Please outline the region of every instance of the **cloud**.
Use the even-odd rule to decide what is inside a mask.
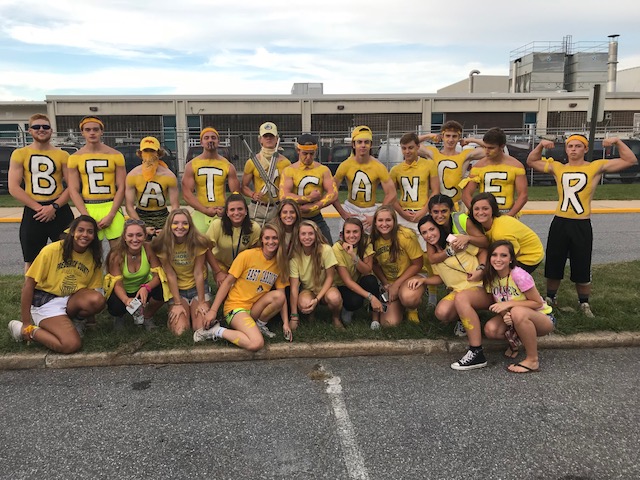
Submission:
[[[508,75],[509,51],[541,38],[541,31],[557,44],[579,24],[574,41],[595,40],[607,43],[601,16],[592,14],[603,8],[594,0],[584,0],[580,7],[542,0],[524,16],[514,15],[513,2],[495,0],[489,8],[481,2],[460,2],[452,11],[445,5],[409,0],[397,0],[392,4],[378,0],[363,3],[326,0],[319,6],[276,0],[267,3],[248,0],[243,2],[196,0],[137,2],[106,0],[95,2],[58,0],[38,9],[25,9],[23,1],[3,0],[0,4],[0,51],[4,59],[0,72],[0,99],[23,97],[41,100],[47,93],[140,93],[233,94],[288,93],[293,82],[324,82],[325,93],[378,93],[431,92],[464,78],[476,67],[485,75]],[[640,36],[633,15],[616,16],[615,28],[620,37],[620,68],[629,68],[640,63]],[[619,0],[608,2],[608,11],[633,8]]]

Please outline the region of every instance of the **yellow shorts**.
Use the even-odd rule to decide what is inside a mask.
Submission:
[[[106,237],[109,241],[120,237],[124,230],[125,219],[120,209],[119,208],[111,224],[106,228],[98,231],[98,237],[101,241]],[[106,201],[108,202],[96,203],[86,203],[85,206],[90,216],[95,219],[97,223],[98,223],[109,214],[113,205],[113,201]]]

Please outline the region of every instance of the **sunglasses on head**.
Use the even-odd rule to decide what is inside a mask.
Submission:
[[[36,124],[37,125],[33,125],[29,128],[36,130],[40,130],[41,129],[46,130],[50,130],[52,126],[48,125],[44,125]]]
[[[145,222],[141,220],[130,218],[125,221],[125,225],[127,226],[132,225],[136,225],[145,226]]]

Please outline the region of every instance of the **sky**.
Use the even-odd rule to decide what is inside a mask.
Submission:
[[[47,95],[144,95],[289,94],[294,82],[322,82],[326,94],[435,93],[438,89],[467,78],[470,71],[477,68],[484,75],[508,75],[510,52],[532,42],[560,42],[569,34],[574,42],[608,42],[608,34],[619,34],[619,70],[640,66],[640,2],[628,0],[566,2],[542,0],[528,2],[495,0],[488,2],[459,0],[453,3],[416,0],[378,1],[323,0],[319,2],[232,0],[172,0],[136,1],[126,0],[25,2],[12,0],[0,0],[0,101],[43,101]]]

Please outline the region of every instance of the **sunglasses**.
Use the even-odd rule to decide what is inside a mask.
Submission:
[[[125,221],[125,226],[133,225],[137,225],[144,226],[146,225],[144,221],[136,219],[130,218]]]
[[[46,131],[51,129],[51,126],[49,125],[45,125],[35,124],[37,125],[32,125],[30,128],[34,130],[38,130],[42,129]]]

